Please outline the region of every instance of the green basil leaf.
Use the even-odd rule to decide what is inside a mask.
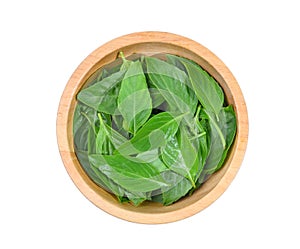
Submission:
[[[210,138],[208,135],[208,132],[207,125],[208,127],[207,120],[201,120],[200,122],[198,118],[196,121],[199,133],[199,135],[197,139],[192,139],[192,141],[191,141],[193,144],[196,143],[195,148],[198,148],[199,168],[196,177],[196,179],[199,179],[200,176],[203,171],[208,155],[209,152]]]
[[[234,140],[236,132],[236,120],[235,113],[232,106],[227,106],[229,107],[226,107],[221,110],[220,119],[224,120],[222,131],[225,136],[226,142],[226,147],[218,164],[218,165],[214,171],[214,172],[218,170],[222,167],[225,160],[228,152]],[[209,172],[209,171],[206,173],[212,173],[211,171]]]
[[[102,100],[101,104],[99,105],[98,106],[98,111],[100,111],[100,112],[113,115],[120,114],[118,107],[117,101],[119,93],[120,87],[120,83],[117,84],[117,85],[108,91]]]
[[[82,166],[84,170],[93,181],[100,186],[106,189],[108,189],[108,188],[104,183],[95,173],[92,169],[90,164],[89,162],[88,153],[87,151],[83,151],[79,150],[75,149],[76,155],[79,161],[81,166]]]
[[[197,98],[193,92],[189,92],[187,84],[188,78],[186,74],[181,70],[170,64],[161,60],[151,57],[146,57],[145,59],[147,67],[147,73],[152,84],[159,90],[161,94],[173,109],[172,111],[182,113],[190,112],[192,114],[196,113],[195,112],[198,101]]]
[[[78,150],[87,151],[88,149],[88,135],[90,130],[91,124],[94,124],[97,119],[97,112],[91,108],[79,103],[78,103],[75,110],[74,114],[73,123],[74,145]]]
[[[127,191],[126,194],[126,195],[129,200],[134,206],[138,206],[139,205],[145,201],[147,200],[151,200],[151,196],[150,198],[147,193],[142,193],[146,197],[140,197],[137,195],[133,193]]]
[[[188,180],[184,177],[170,170],[168,171],[162,172],[162,174],[161,174],[163,178],[171,187],[162,187],[161,192],[162,190],[162,203],[165,205],[169,205],[180,199],[182,197],[186,195],[193,187],[190,181]]]
[[[218,127],[216,117],[215,119],[212,114],[211,112],[210,116],[205,115],[209,112],[207,111],[201,114],[202,117],[207,119],[208,120],[209,128],[208,133],[210,137],[210,142],[209,153],[206,162],[205,167],[205,171],[214,172],[218,165],[222,157],[224,151],[224,147],[223,142],[220,136],[221,127]],[[213,121],[211,120],[214,119]]]
[[[104,122],[102,117],[101,114],[98,114],[99,119],[100,123],[98,132],[96,138],[96,145],[95,143],[96,149],[96,153],[100,154],[104,154],[108,155],[113,153],[114,149],[127,141],[128,140]]]
[[[139,192],[146,192],[155,190],[168,185],[163,179],[160,175],[160,171],[158,171],[156,167],[148,163],[144,163],[142,164],[131,160],[127,157],[123,157],[122,155],[114,155],[104,156],[95,154],[89,156],[90,163],[98,168],[101,172],[118,184],[129,191],[133,191],[139,190]]]
[[[86,121],[86,120],[81,114],[83,106],[82,104],[78,103],[77,104],[74,111],[73,122],[73,134],[76,134],[82,125],[82,123]]]
[[[167,61],[168,63],[173,65],[184,72],[185,72],[186,75],[188,75],[187,69],[186,68],[182,62],[182,60],[186,60],[191,63],[195,65],[195,66],[199,66],[194,62],[181,57],[169,54],[166,55]],[[189,94],[195,96],[195,94],[193,86],[191,83],[189,76],[188,79],[186,82],[188,89],[187,87]]]
[[[160,172],[167,170],[167,168],[160,158],[160,154],[158,149],[155,149],[153,150],[142,152],[136,155],[137,156],[121,155],[132,161],[142,164],[145,163],[149,163],[153,166]]]
[[[199,141],[198,139],[192,140],[191,136],[187,133],[189,133],[187,127],[182,125],[179,130],[178,139],[179,146],[182,156],[183,159],[186,166],[189,170],[193,180],[195,181],[196,176],[202,166],[199,159],[199,152],[198,154],[199,146]],[[193,183],[192,183],[194,187],[195,187]]]
[[[81,165],[93,182],[100,186],[107,191],[110,192],[114,193],[118,198],[120,201],[120,198],[124,196],[126,191],[116,184],[109,179],[103,174],[98,170],[94,168],[90,165],[89,158],[87,151],[84,151],[76,150],[76,155]]]
[[[124,129],[123,124],[124,120],[122,116],[123,115],[112,115],[112,121],[113,119],[112,125],[112,129],[116,130],[118,132],[123,136],[128,139],[129,139],[131,134],[129,132]]]
[[[164,98],[161,94],[159,90],[155,88],[149,88],[150,95],[152,100],[152,108],[156,108],[162,104],[165,100]]]
[[[128,129],[131,133],[135,134],[140,127],[146,122],[150,115],[152,110],[152,106],[151,99],[148,89],[146,80],[141,63],[142,62],[137,61],[131,63],[122,81],[120,90],[118,98],[118,106],[119,110],[123,117],[128,127]]]
[[[77,96],[77,100],[94,109],[101,112],[102,110],[102,102],[105,101],[105,103],[109,102],[109,97],[106,96],[115,96],[112,92],[114,87],[115,87],[120,83],[124,76],[126,72],[126,70],[122,70],[115,73],[88,87],[83,89],[79,92]],[[105,106],[107,107],[107,103]]]
[[[91,163],[91,167],[94,173],[97,177],[98,182],[100,178],[103,184],[104,182],[104,186],[102,186],[105,190],[112,193],[116,195],[120,202],[124,202],[124,198],[126,198],[130,201],[135,205],[137,206],[138,205],[144,201],[150,198],[147,193],[140,192],[134,191],[131,192],[123,188],[119,185],[109,178],[96,167],[92,164]]]
[[[220,168],[226,157],[228,151],[233,141],[235,135],[236,129],[236,120],[235,115],[231,106],[225,107],[227,108],[222,108],[219,114],[219,120],[216,120],[213,115],[209,111],[205,111],[201,114],[202,118],[207,119],[209,124],[210,145],[209,154],[206,163],[205,167],[205,171],[207,174],[211,174]],[[225,139],[225,147],[224,145],[224,141]]]
[[[98,132],[99,127],[96,124],[97,117],[97,112],[88,108],[86,111],[82,111],[80,114],[86,119],[85,128],[87,130],[81,130],[80,133],[83,140],[81,141],[76,140],[78,139],[74,139],[75,143],[75,148],[79,149],[80,150],[86,151],[89,153],[95,153],[96,136]],[[84,142],[84,148],[83,146],[82,141]]]
[[[115,153],[126,155],[130,155],[155,149],[165,145],[168,140],[177,132],[178,127],[181,120],[185,114],[180,115],[176,117],[167,112],[162,112],[149,119],[144,125],[136,134],[132,139],[126,142],[117,148],[117,150]]]
[[[191,183],[194,188],[195,185],[196,176],[199,170],[200,165],[197,148],[192,143],[189,139],[185,130],[182,125],[180,131],[179,129],[179,134],[178,139],[176,136],[172,137],[162,149],[162,158],[165,164],[173,171],[187,178]]]
[[[86,118],[81,114],[82,110],[82,105],[77,104],[74,114],[73,123],[73,129],[74,145],[75,149],[77,148],[80,150],[86,151],[87,149],[87,136],[89,128],[89,124]]]
[[[180,58],[180,57],[174,55],[168,54],[166,54],[167,61],[168,63],[173,65],[177,67],[179,69],[185,72],[186,72],[186,70],[183,64],[181,63]]]
[[[145,162],[152,162],[158,159],[159,159],[159,153],[158,149],[154,149],[152,150],[146,151],[138,154],[136,157],[137,158],[140,160],[143,160]]]
[[[109,76],[109,72],[104,68],[99,73],[97,77],[97,81],[95,83]]]
[[[199,100],[203,107],[209,111],[214,113],[218,117],[219,113],[222,108],[224,101],[224,95],[222,89],[216,81],[204,70],[199,66],[184,58],[180,58],[180,60],[185,67],[188,74],[192,86]]]

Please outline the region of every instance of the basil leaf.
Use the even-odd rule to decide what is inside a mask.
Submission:
[[[118,98],[118,108],[124,119],[124,122],[126,122],[129,132],[135,134],[140,127],[146,122],[150,115],[152,110],[152,106],[151,99],[148,89],[146,80],[141,63],[142,62],[137,61],[131,63],[122,81],[120,90]]]
[[[162,174],[161,174],[164,179],[171,187],[162,187],[161,192],[162,190],[162,203],[165,205],[169,205],[180,199],[180,198],[184,196],[193,188],[191,182],[184,177],[170,170],[168,171],[162,172]]]
[[[127,141],[127,139],[120,134],[105,123],[102,118],[100,114],[98,114],[99,120],[100,120],[100,124],[96,139],[96,153],[101,154],[112,154],[115,148],[119,146]]]
[[[97,81],[95,83],[109,76],[109,72],[104,68],[99,73],[97,77]]]
[[[156,108],[162,104],[165,100],[164,98],[161,94],[159,90],[155,88],[149,88],[150,95],[152,100],[152,108]]]
[[[195,143],[197,144],[193,146],[196,148],[198,148],[198,152],[199,166],[198,171],[196,177],[198,180],[203,170],[208,156],[209,150],[209,146],[210,142],[208,134],[207,124],[207,120],[201,120],[200,122],[198,118],[196,121],[199,133],[199,135],[197,139],[192,139],[192,141],[190,141],[194,144]]]
[[[122,70],[115,73],[88,87],[83,89],[79,92],[77,96],[77,100],[94,109],[101,112],[102,111],[102,104],[103,100],[106,104],[106,108],[109,101],[107,96],[115,96],[112,92],[114,87],[115,87],[120,83],[126,72],[126,70]],[[107,112],[110,113],[111,111]]]
[[[133,161],[141,164],[145,163],[149,163],[153,166],[160,172],[167,170],[167,168],[165,164],[161,161],[159,151],[158,149],[153,149],[155,150],[152,150],[140,153],[135,156],[123,155],[121,155],[125,157],[131,161]]]
[[[179,58],[180,58],[180,57],[169,54],[166,54],[167,61],[168,63],[173,65],[177,67],[179,69],[185,72],[186,72],[186,70],[184,66],[181,62]]]
[[[124,120],[122,116],[123,115],[112,115],[112,121],[113,119],[112,125],[112,129],[116,130],[118,132],[123,136],[128,139],[130,138],[130,133],[124,129],[123,124]]]
[[[158,171],[156,167],[148,163],[138,163],[120,155],[114,155],[104,156],[95,154],[93,155],[89,155],[89,159],[92,165],[96,167],[104,174],[122,187],[129,191],[133,191],[139,190],[139,192],[146,192],[154,190],[168,185],[160,175],[160,171]]]
[[[147,193],[137,192],[130,192],[126,190],[111,180],[104,174],[96,168],[90,164],[88,154],[86,151],[82,151],[76,150],[76,154],[81,165],[93,182],[100,186],[107,191],[113,193],[121,203],[127,200],[132,202],[133,204],[137,206],[138,205],[144,201],[150,199],[149,195]]]
[[[83,151],[79,150],[76,149],[76,155],[79,161],[81,166],[82,166],[84,170],[93,181],[97,184],[106,189],[108,189],[108,188],[100,178],[99,180],[99,178],[92,169],[90,164],[89,162],[88,153],[87,151]]]
[[[201,162],[199,159],[199,152],[198,154],[199,146],[199,139],[193,139],[189,134],[189,132],[186,126],[181,126],[179,130],[178,140],[179,146],[182,156],[183,159],[186,166],[189,170],[193,180],[194,182],[196,179],[197,173],[201,170],[202,166]],[[193,187],[195,187],[196,186],[192,183]]]
[[[73,120],[73,129],[74,145],[75,149],[77,148],[80,150],[86,151],[87,149],[87,136],[89,128],[89,125],[87,119],[81,114],[83,106],[84,105],[77,104],[76,108],[75,109]]]
[[[126,142],[117,148],[117,150],[115,153],[126,155],[130,155],[155,149],[165,145],[168,140],[177,132],[178,127],[181,120],[185,114],[180,115],[176,117],[167,112],[162,112],[149,119],[144,125],[136,134],[132,139]]]
[[[138,194],[129,193],[118,185],[116,184],[97,169],[91,165],[89,161],[89,157],[87,151],[84,151],[76,150],[76,155],[81,165],[85,171],[91,179],[91,180],[104,189],[109,192],[111,192],[116,195],[119,201],[123,201],[122,200],[126,194],[132,198],[139,198],[145,200],[147,199],[145,193],[136,193]]]
[[[226,146],[224,150],[221,158],[216,168],[212,171],[206,170],[207,173],[211,173],[216,171],[220,169],[223,165],[226,158],[228,152],[234,140],[236,132],[236,120],[235,113],[232,106],[228,106],[228,107],[223,108],[220,113],[220,121],[223,121],[222,130],[226,140]]]
[[[139,205],[145,201],[147,200],[151,200],[151,197],[146,193],[141,193],[145,196],[144,197],[140,197],[134,193],[130,192],[129,193],[127,190],[126,195],[130,202],[135,206],[138,206]]]
[[[235,115],[231,106],[221,109],[219,116],[219,120],[216,120],[210,112],[204,110],[204,111],[201,115],[203,118],[208,120],[209,127],[210,143],[209,155],[208,156],[205,167],[205,171],[208,175],[212,173],[219,169],[222,165],[229,149],[233,141],[235,135],[236,129],[236,120]],[[225,147],[224,145],[224,141],[225,139]]]
[[[222,108],[224,101],[224,95],[222,90],[218,83],[204,70],[199,66],[184,58],[179,58],[179,59],[185,67],[189,77],[192,86],[194,91],[203,107],[209,111],[214,113],[218,117],[219,113]]]
[[[152,162],[158,159],[159,159],[159,153],[158,149],[153,149],[155,150],[151,150],[139,153],[136,157],[137,158],[140,160],[143,160],[145,162]]]
[[[76,125],[74,125],[73,129],[79,129],[75,132],[74,137],[74,143],[75,149],[82,150],[82,151],[95,152],[95,138],[98,131],[98,127],[95,124],[95,120],[97,120],[97,112],[94,110],[90,108],[85,106],[81,106],[79,115],[75,113],[75,114],[78,124]],[[82,126],[77,126],[80,122]]]
[[[222,145],[222,146],[224,150],[226,146],[226,142],[224,132],[222,132],[222,128],[223,122],[225,120],[220,120],[219,118],[215,118],[215,116],[210,112],[204,109],[203,110],[203,117],[208,119],[209,121],[210,126],[213,126],[213,129],[218,137]]]
[[[120,83],[118,83],[115,87],[111,88],[106,94],[102,100],[101,104],[99,105],[98,106],[98,111],[100,111],[100,112],[113,115],[120,114],[118,108],[117,100],[118,98],[120,87]]]
[[[200,115],[202,116],[202,117],[207,119],[208,120],[209,128],[208,133],[210,137],[210,142],[209,153],[206,162],[205,167],[205,171],[214,172],[218,165],[222,157],[224,150],[223,142],[219,134],[221,130],[222,129],[214,124],[217,124],[216,118],[214,121],[211,121],[211,117],[214,115],[208,116],[206,115],[207,111]]]
[[[134,191],[131,192],[123,188],[119,185],[113,181],[104,174],[96,167],[92,164],[91,163],[91,167],[94,173],[97,177],[96,181],[97,179],[99,182],[99,178],[104,184],[104,189],[109,192],[111,192],[116,195],[118,199],[120,202],[124,202],[124,198],[128,198],[128,201],[132,201],[133,204],[137,206],[138,205],[149,198],[147,194],[147,193],[140,192]]]
[[[89,162],[88,154],[86,151],[82,151],[76,150],[76,155],[81,165],[93,182],[100,186],[105,190],[114,194],[120,202],[122,201],[125,195],[126,191],[122,188],[109,179],[103,174],[98,170],[93,167]]]
[[[94,124],[97,119],[97,112],[94,110],[80,103],[78,103],[75,110],[74,114],[73,123],[74,145],[78,150],[87,151],[88,149],[88,135],[90,131],[91,124]],[[95,129],[95,127],[92,128]]]
[[[172,137],[162,149],[162,158],[164,162],[168,167],[170,169],[182,176],[187,178],[191,183],[193,187],[197,187],[195,185],[196,176],[199,170],[200,165],[199,161],[198,152],[191,142],[187,136],[187,134],[182,125],[180,131],[179,129],[179,134],[178,139],[176,136]]]
[[[147,67],[147,73],[152,84],[159,90],[161,94],[173,109],[172,111],[182,113],[189,112],[194,115],[198,101],[194,93],[193,92],[189,92],[186,83],[188,79],[187,75],[183,71],[168,63],[152,57],[146,57],[145,59]]]

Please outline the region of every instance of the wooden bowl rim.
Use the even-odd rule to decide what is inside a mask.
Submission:
[[[248,137],[248,119],[247,110],[244,98],[240,88],[236,80],[225,64],[215,55],[209,50],[200,44],[188,38],[175,34],[163,32],[149,31],[147,32],[139,32],[126,35],[116,38],[101,46],[88,55],[73,73],[68,82],[61,97],[58,110],[56,127],[57,133],[57,141],[62,160],[67,171],[74,183],[84,196],[101,209],[110,214],[125,220],[140,223],[154,224],[171,222],[183,219],[193,215],[206,208],[222,195],[234,178],[242,162],[246,150]],[[193,53],[206,63],[204,67],[207,71],[215,70],[228,87],[235,103],[235,109],[237,116],[237,132],[234,151],[231,154],[230,164],[220,179],[213,188],[206,193],[198,200],[189,201],[190,196],[178,204],[174,204],[166,207],[156,208],[150,205],[142,208],[121,204],[111,200],[111,195],[102,190],[98,190],[96,185],[91,181],[80,166],[74,153],[73,140],[72,135],[69,130],[72,125],[72,120],[70,114],[73,110],[75,105],[75,96],[81,86],[93,72],[101,66],[99,63],[104,57],[110,60],[123,48],[141,44],[151,44],[158,43],[186,50]],[[107,63],[103,60],[102,65]]]

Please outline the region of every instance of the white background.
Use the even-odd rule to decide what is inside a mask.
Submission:
[[[0,128],[1,163],[0,180],[0,248],[202,248],[300,248],[300,218],[299,123],[300,19],[298,1],[285,0],[281,1],[232,1],[162,1],[115,1],[111,0],[101,1],[56,1],[12,0],[0,2]],[[109,40],[128,33],[147,30],[167,31],[189,37],[207,47],[223,60],[238,80],[244,94],[248,108],[250,125],[249,141],[246,155],[238,175],[225,193],[207,209],[185,220],[165,225],[144,225],[127,222],[111,216],[91,204],[77,189],[66,172],[59,155],[56,140],[56,114],[61,94],[70,76],[82,60],[92,51]]]

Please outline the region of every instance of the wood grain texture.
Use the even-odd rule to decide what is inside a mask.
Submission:
[[[141,223],[154,224],[171,222],[189,217],[199,212],[213,203],[216,199],[222,195],[234,178],[240,168],[246,149],[248,137],[248,121],[247,110],[243,95],[239,86],[233,75],[223,62],[210,51],[198,43],[190,39],[174,34],[162,32],[140,32],[123,36],[115,39],[105,44],[94,51],[81,63],[72,75],[67,84],[61,98],[57,115],[57,140],[62,160],[67,171],[74,183],[83,194],[93,203],[106,212],[119,218],[134,222]],[[136,53],[141,53],[147,55],[152,55],[158,53],[168,53],[188,58],[196,62],[211,74],[219,83],[223,89],[225,94],[227,103],[232,104],[237,116],[237,131],[235,140],[229,153],[223,168],[216,173],[205,182],[205,184],[192,195],[184,198],[177,202],[169,206],[149,202],[137,207],[127,203],[123,204],[119,203],[114,196],[99,187],[90,180],[81,167],[75,155],[73,144],[72,123],[77,94],[90,76],[98,69],[104,65],[115,60],[120,50],[127,56]]]

